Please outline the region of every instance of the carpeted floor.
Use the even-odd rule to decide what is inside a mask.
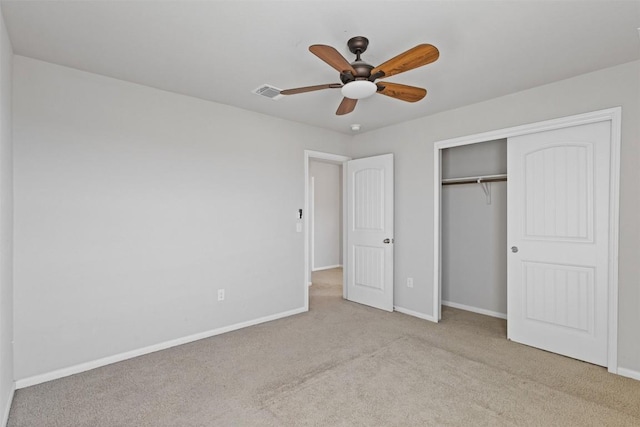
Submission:
[[[494,426],[640,426],[640,382],[609,374],[606,369],[506,341],[506,321],[444,307],[442,323],[436,324],[397,313],[388,313],[342,300],[340,269],[314,273],[309,312],[158,352],[94,370],[16,391],[8,426],[92,426],[154,426]]]

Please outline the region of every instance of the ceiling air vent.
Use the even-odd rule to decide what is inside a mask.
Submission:
[[[280,99],[284,95],[280,95],[281,89],[275,87],[267,84],[264,84],[252,91],[255,94],[274,100]]]

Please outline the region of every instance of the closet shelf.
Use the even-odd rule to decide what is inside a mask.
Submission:
[[[504,181],[507,181],[507,174],[497,174],[495,175],[488,175],[472,177],[450,178],[441,180],[442,185],[453,185],[473,183],[479,184],[484,183]]]

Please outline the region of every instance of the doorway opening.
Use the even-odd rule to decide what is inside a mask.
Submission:
[[[342,165],[318,160],[312,159],[309,166],[310,182],[310,206],[309,211],[310,233],[310,263],[312,272],[342,267],[342,242],[343,238],[342,209]]]
[[[346,248],[346,238],[344,234],[346,217],[346,185],[343,170],[343,164],[351,159],[350,157],[329,153],[305,150],[304,168],[305,172],[305,206],[304,210],[306,217],[304,224],[304,269],[305,273],[304,292],[304,299],[305,309],[309,310],[309,287],[312,282],[312,272],[317,271],[321,277],[327,276],[331,283],[336,283],[336,274],[341,275],[342,295],[346,299],[346,281],[345,276],[347,271]]]

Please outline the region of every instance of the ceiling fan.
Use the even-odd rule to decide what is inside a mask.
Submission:
[[[350,39],[347,43],[350,51],[356,55],[356,60],[350,64],[334,47],[323,45],[313,45],[309,47],[310,51],[340,73],[339,77],[342,83],[333,83],[282,90],[279,94],[290,95],[326,89],[335,89],[340,88],[344,97],[337,110],[335,115],[344,115],[353,111],[357,103],[358,99],[362,99],[378,93],[408,102],[417,102],[426,96],[427,91],[422,88],[383,81],[375,83],[377,79],[385,78],[426,65],[437,60],[439,56],[439,51],[435,46],[428,44],[420,44],[375,67],[361,60],[361,54],[365,52],[369,43],[368,38],[358,36]]]

